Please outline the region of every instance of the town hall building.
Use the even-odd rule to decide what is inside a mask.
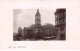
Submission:
[[[46,39],[48,37],[54,37],[55,39],[56,34],[57,36],[55,29],[56,29],[54,25],[47,23],[47,24],[42,26],[41,23],[41,15],[39,11],[39,9],[37,9],[37,11],[35,15],[35,24],[29,27],[23,27],[25,28],[21,31],[19,27],[18,32],[18,33],[21,32],[23,32],[23,34],[21,34],[23,39],[35,39],[33,40]]]
[[[66,9],[64,8],[62,9],[56,9],[56,12],[54,13],[55,15],[55,26],[52,24],[46,23],[48,24],[42,25],[41,24],[41,15],[39,9],[37,9],[37,11],[35,15],[35,24],[33,24],[29,27],[24,27],[24,28],[23,30],[20,26],[18,29],[18,33],[16,37],[14,37],[14,40],[62,40],[66,40]],[[16,39],[16,38],[17,38],[18,39]]]

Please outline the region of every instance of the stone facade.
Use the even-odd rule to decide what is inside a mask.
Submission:
[[[30,40],[35,39],[33,40],[44,39],[46,37],[48,37],[55,36],[55,38],[57,34],[55,30],[56,29],[54,25],[48,23],[42,26],[41,23],[41,16],[38,8],[35,16],[35,24],[30,26],[31,27],[24,27],[23,32],[24,32],[23,35],[24,39],[32,39]],[[20,29],[18,33],[22,31]]]
[[[65,40],[66,38],[66,9],[65,8],[63,9],[57,9],[55,13],[55,25],[58,30],[58,37],[57,38],[61,40]]]
[[[48,23],[44,25],[41,25],[41,15],[39,11],[39,9],[37,9],[37,11],[35,15],[35,24],[33,24],[29,27],[24,27],[24,29],[21,28],[21,26],[18,30],[18,35],[16,36],[19,37],[23,40],[28,40],[26,39],[31,40],[37,40],[44,39],[42,40],[48,39],[52,40],[50,39],[54,40],[52,39],[57,40],[66,40],[66,9],[57,9],[55,13],[55,26],[51,24]],[[20,38],[18,38],[18,39],[19,39]]]

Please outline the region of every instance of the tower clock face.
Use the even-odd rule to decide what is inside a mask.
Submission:
[[[36,19],[41,17],[38,17],[40,16],[36,17]]]
[[[38,18],[40,18],[39,16]]]
[[[37,17],[36,18],[37,20]]]

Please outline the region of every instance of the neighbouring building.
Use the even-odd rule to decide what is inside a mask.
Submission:
[[[56,9],[55,16],[55,25],[58,30],[58,34],[57,39],[62,40],[66,40],[66,9],[64,8],[62,9]]]

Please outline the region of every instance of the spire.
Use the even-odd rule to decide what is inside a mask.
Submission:
[[[37,9],[37,13],[39,13],[39,9]]]
[[[40,27],[41,23],[41,16],[38,8],[35,16],[35,25],[39,25]]]
[[[40,16],[40,13],[38,8],[37,11],[36,16]]]

